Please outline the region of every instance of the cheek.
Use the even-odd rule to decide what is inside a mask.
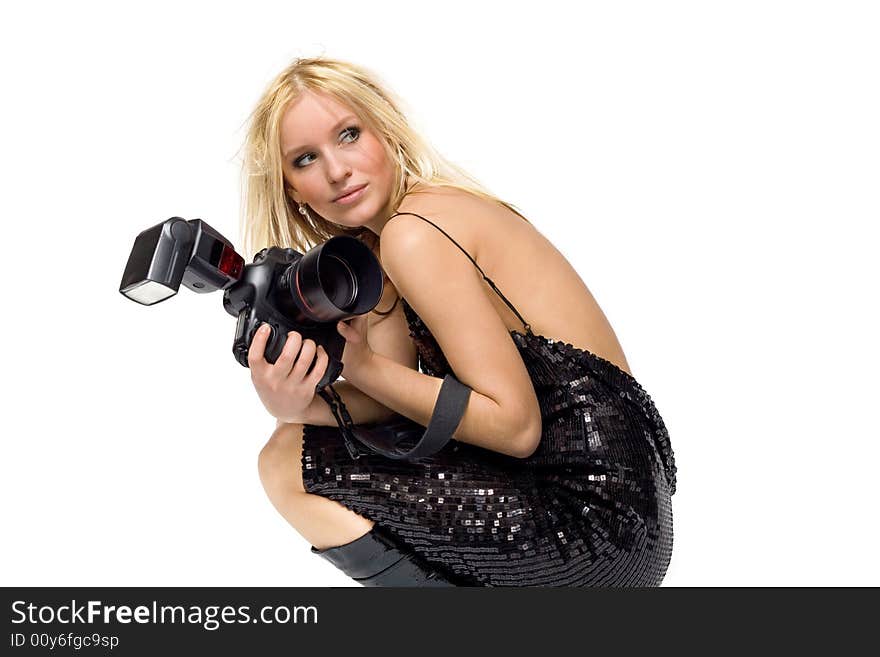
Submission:
[[[311,167],[302,170],[298,170],[295,174],[290,172],[285,172],[284,178],[290,188],[297,190],[299,194],[308,196],[312,195],[317,188],[315,177],[310,170]]]
[[[374,174],[384,173],[386,169],[390,170],[389,163],[384,149],[378,140],[371,136],[363,142],[363,154],[365,162]]]

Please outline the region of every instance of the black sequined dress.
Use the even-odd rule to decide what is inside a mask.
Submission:
[[[651,398],[631,375],[593,353],[536,334],[484,273],[484,278],[524,324],[524,331],[510,332],[530,376],[540,405],[543,424],[540,445],[531,457],[520,459],[452,440],[440,452],[414,462],[398,461],[365,452],[354,461],[344,445],[339,428],[308,425],[304,427],[302,466],[305,491],[332,499],[374,521],[383,532],[399,541],[460,586],[657,586],[663,581],[671,556],[673,540],[671,497],[677,484],[674,457],[665,425]],[[402,300],[411,335],[417,347],[421,372],[441,379],[452,370],[430,331],[407,303]],[[476,262],[456,243],[482,273]]]

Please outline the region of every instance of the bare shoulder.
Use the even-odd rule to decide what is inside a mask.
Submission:
[[[497,203],[461,189],[441,185],[429,186],[418,185],[405,198],[398,208],[399,215],[390,219],[383,229],[381,239],[384,249],[409,250],[424,245],[424,240],[445,239],[438,231],[439,227],[472,255],[477,251],[490,223],[497,221],[502,212],[510,212]],[[429,220],[436,228],[432,226],[421,218]]]

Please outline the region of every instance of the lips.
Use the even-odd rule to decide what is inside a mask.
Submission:
[[[335,202],[340,200],[347,196],[364,188],[367,185],[366,184],[355,186],[343,191],[340,195],[333,199]]]

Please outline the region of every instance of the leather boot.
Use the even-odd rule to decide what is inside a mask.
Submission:
[[[365,587],[449,587],[456,586],[412,553],[401,551],[393,540],[381,533],[376,531],[374,526],[368,533],[349,543],[324,550],[318,550],[312,545],[311,552],[324,558],[350,577]]]

